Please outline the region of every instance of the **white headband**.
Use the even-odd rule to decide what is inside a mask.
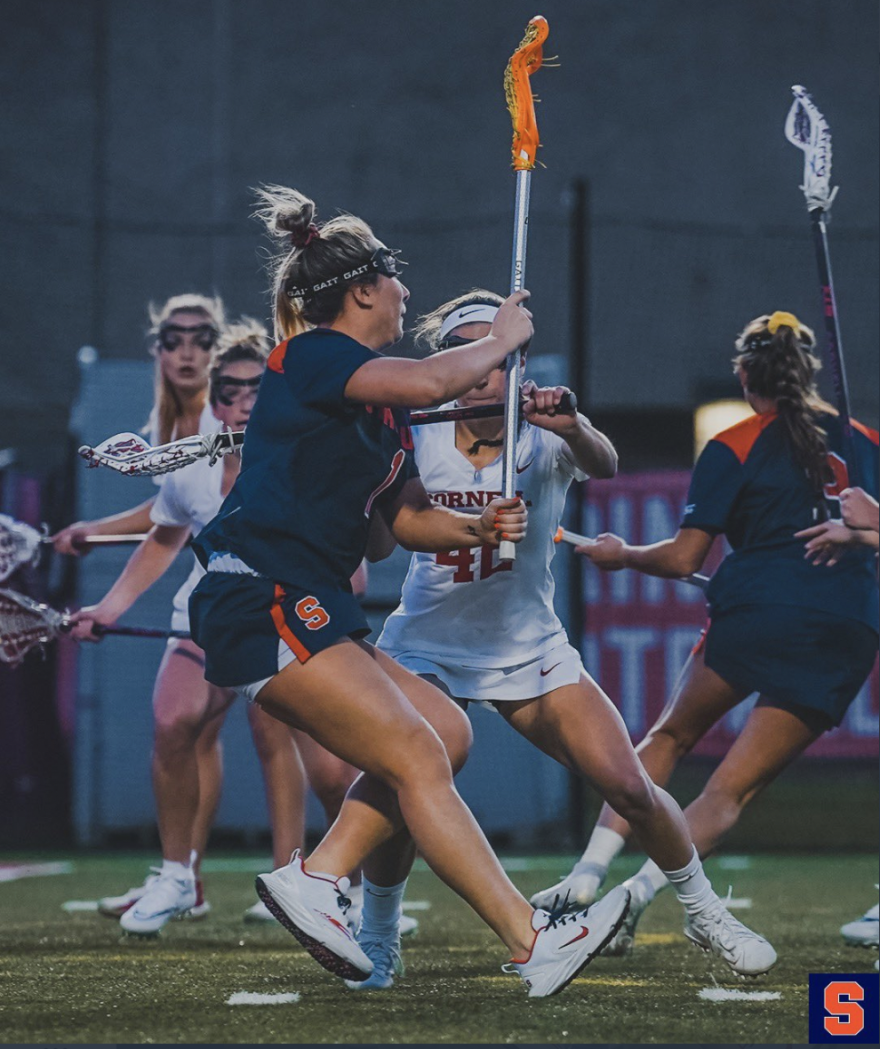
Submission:
[[[472,304],[461,307],[454,311],[443,320],[440,330],[438,341],[442,341],[452,331],[460,325],[474,323],[492,323],[497,315],[499,307],[494,305],[480,303]]]

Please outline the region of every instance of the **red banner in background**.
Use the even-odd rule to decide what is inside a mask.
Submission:
[[[584,560],[585,626],[583,653],[587,668],[617,704],[635,741],[640,740],[658,717],[707,618],[705,596],[698,588],[682,583],[650,577],[634,571],[603,573]],[[622,476],[591,486],[584,510],[584,532],[591,537],[608,530],[641,545],[673,536],[683,515],[690,475],[684,472],[657,472]],[[876,662],[872,675],[851,706],[841,727],[823,736],[807,752],[813,757],[876,757],[878,753],[878,668]],[[695,754],[714,756],[725,754],[741,729],[756,697],[751,697],[728,714],[697,746]],[[710,576],[726,553],[720,540],[714,545],[702,572]]]

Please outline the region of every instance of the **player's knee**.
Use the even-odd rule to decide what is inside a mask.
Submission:
[[[449,710],[449,716],[444,720],[444,724],[438,730],[446,750],[451,767],[454,775],[458,773],[465,764],[470,752],[473,741],[473,733],[470,721],[466,714],[458,706]]]
[[[397,791],[407,788],[431,789],[431,785],[451,780],[453,775],[451,762],[446,747],[437,732],[430,726],[423,722],[407,733],[406,741],[395,754],[387,769],[386,782]]]
[[[310,771],[309,783],[329,819],[334,819],[341,807],[347,792],[354,778],[353,770],[342,762],[338,762],[331,766]]]
[[[161,714],[157,714],[154,721],[154,747],[158,754],[169,754],[194,748],[202,726],[200,722],[176,711],[171,711]]]
[[[680,758],[688,754],[700,739],[700,735],[694,730],[685,724],[669,721],[653,728],[647,735],[639,750],[652,746],[661,746],[666,750],[671,750],[676,759]]]
[[[618,815],[630,822],[640,823],[651,818],[655,811],[657,803],[656,792],[652,783],[645,774],[634,771],[620,777],[608,791],[606,799]]]

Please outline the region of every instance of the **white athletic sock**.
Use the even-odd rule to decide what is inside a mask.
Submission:
[[[604,878],[611,863],[624,847],[626,839],[619,834],[607,828],[598,826],[593,831],[585,851],[576,866],[588,865]]]
[[[181,880],[194,880],[194,875],[191,866],[187,864],[175,861],[171,861],[163,858],[161,873],[163,875],[168,875]]]
[[[654,861],[648,860],[636,874],[623,883],[632,892],[634,903],[648,905],[659,892],[669,884],[667,876],[657,865]]]
[[[391,887],[377,886],[363,876],[363,885],[364,893],[361,932],[368,931],[385,934],[397,932],[402,911],[402,902],[407,882],[406,880]]]
[[[703,911],[718,899],[702,867],[695,847],[692,858],[688,865],[680,870],[663,872],[673,887],[681,903],[689,914],[696,914]]]

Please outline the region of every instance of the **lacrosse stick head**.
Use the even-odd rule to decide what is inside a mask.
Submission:
[[[806,198],[808,210],[828,211],[837,193],[837,187],[830,186],[832,154],[831,133],[827,121],[817,107],[806,89],[800,85],[794,85],[792,89],[794,100],[785,122],[785,135],[790,142],[804,152],[804,180],[801,188]]]
[[[78,451],[91,467],[105,466],[127,476],[157,476],[175,471],[207,457],[212,465],[220,456],[234,452],[241,446],[244,432],[226,432],[203,435],[196,435],[155,447],[150,445],[139,436],[131,433],[121,433],[107,439],[96,447],[82,446]]]
[[[534,106],[534,101],[529,78],[541,66],[543,59],[543,45],[549,33],[549,24],[543,16],[535,16],[528,24],[522,42],[507,64],[504,76],[505,95],[513,126],[513,139],[512,148],[513,168],[518,171],[534,169],[539,138]]]
[[[7,515],[0,514],[0,582],[4,581],[20,566],[27,563],[35,563],[39,555],[41,536],[37,530],[26,524],[15,520]]]
[[[0,589],[0,661],[17,666],[29,650],[53,640],[63,629],[66,621],[65,616],[46,606],[12,590]]]

